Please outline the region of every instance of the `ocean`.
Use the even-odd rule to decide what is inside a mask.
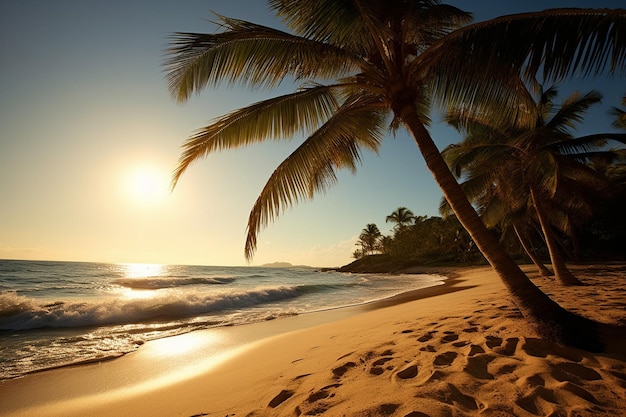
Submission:
[[[286,268],[201,266],[0,260],[0,379],[16,378],[33,372],[74,364],[109,359],[134,351],[147,341],[219,326],[241,325],[295,315],[368,303],[408,291],[443,284],[444,277],[432,275],[349,274],[303,267]]]

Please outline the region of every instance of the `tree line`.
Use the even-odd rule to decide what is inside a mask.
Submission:
[[[386,217],[386,221],[394,223],[391,235],[383,235],[376,224],[372,223],[366,225],[359,236],[356,244],[357,248],[353,254],[353,258],[360,259],[374,255],[383,255],[387,258],[399,260],[403,263],[410,263],[426,265],[437,264],[473,264],[485,261],[468,234],[454,216],[443,217],[415,216],[412,211],[404,207],[400,207]]]
[[[582,284],[568,269],[564,262],[626,260],[626,222],[622,221],[626,208],[626,151],[623,146],[609,147],[610,141],[618,144],[626,142],[626,135],[618,133],[599,133],[577,137],[573,131],[583,120],[586,111],[601,100],[601,95],[593,90],[585,94],[573,93],[560,104],[556,104],[557,88],[552,87],[539,92],[536,103],[537,113],[541,115],[533,126],[523,129],[512,126],[494,126],[485,121],[462,122],[456,112],[449,112],[446,120],[464,135],[462,143],[450,145],[442,153],[450,168],[461,181],[461,186],[483,221],[494,233],[513,258],[523,262],[534,262],[542,276],[553,276],[563,284],[576,285]],[[485,261],[470,236],[458,221],[446,200],[442,199],[440,206],[441,217],[416,216],[407,207],[399,207],[386,217],[386,222],[395,223],[391,235],[383,235],[375,223],[367,224],[359,236],[353,256],[358,259],[373,255],[384,255],[389,258],[421,264],[471,264]],[[626,110],[616,106],[611,109],[615,128],[626,129]],[[621,104],[626,105],[626,96]]]

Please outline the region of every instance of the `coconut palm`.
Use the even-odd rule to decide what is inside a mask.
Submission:
[[[415,219],[415,216],[413,212],[405,207],[399,207],[389,215],[386,218],[386,222],[390,222],[395,223],[394,229],[397,230],[401,229],[413,223]]]
[[[541,93],[536,105],[538,117],[534,126],[522,129],[513,127],[505,129],[482,124],[489,122],[489,118],[460,123],[453,110],[448,115],[448,121],[461,130],[465,129],[471,131],[462,145],[450,147],[444,151],[444,156],[458,175],[470,171],[471,184],[463,187],[472,200],[480,203],[482,214],[487,224],[501,224],[504,219],[519,223],[519,219],[513,220],[516,213],[534,217],[540,226],[549,252],[556,279],[565,285],[578,285],[582,284],[567,268],[559,249],[554,227],[573,238],[575,238],[571,220],[573,215],[591,216],[593,200],[598,198],[594,191],[604,186],[603,177],[588,167],[589,160],[601,158],[608,159],[617,157],[612,151],[603,149],[608,139],[626,142],[626,135],[607,133],[575,138],[571,132],[582,119],[587,109],[601,100],[601,96],[593,91],[582,96],[575,92],[557,109],[553,101],[557,94],[556,88],[551,88]]]
[[[273,88],[288,77],[302,84],[296,92],[264,100],[218,118],[186,140],[173,180],[173,186],[192,163],[216,151],[304,134],[308,137],[276,168],[256,201],[249,216],[245,252],[248,259],[255,252],[259,230],[276,218],[285,208],[328,189],[337,180],[336,173],[339,169],[355,170],[364,150],[377,151],[388,130],[406,128],[414,139],[428,167],[464,228],[502,279],[523,314],[542,332],[553,339],[599,350],[598,324],[566,311],[539,290],[506,253],[475,212],[447,166],[428,131],[431,105],[463,107],[468,118],[497,107],[500,122],[514,120],[522,124],[535,120],[521,77],[529,83],[537,77],[558,78],[578,73],[593,74],[604,71],[625,73],[626,47],[623,38],[625,11],[555,10],[508,16],[470,25],[470,14],[435,0],[411,0],[391,2],[380,0],[270,0],[269,4],[291,29],[290,33],[239,20],[218,16],[224,31],[213,34],[177,33],[173,38],[166,67],[171,92],[180,102],[188,99],[193,92],[223,82],[261,88]]]
[[[527,207],[517,198],[518,194],[512,191],[508,182],[509,176],[499,178],[494,182],[492,170],[488,169],[485,175],[481,175],[475,171],[465,174],[471,178],[460,184],[464,191],[477,210],[486,226],[491,229],[497,229],[501,231],[500,241],[504,242],[513,235],[524,251],[535,265],[542,276],[551,276],[555,275],[540,260],[533,249],[528,236],[533,227],[530,220],[531,216],[526,212]],[[453,159],[456,155],[452,151],[456,146],[447,147],[442,153],[451,166],[458,162]],[[446,218],[453,214],[452,210],[446,200],[442,199],[439,209],[440,213]],[[481,167],[488,166],[485,162]],[[500,159],[494,162],[500,164]]]
[[[376,224],[370,223],[364,228],[359,236],[359,242],[362,248],[362,255],[371,255],[375,253],[378,249],[380,240],[382,235],[379,229]]]

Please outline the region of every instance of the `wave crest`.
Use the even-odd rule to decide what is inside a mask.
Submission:
[[[154,289],[172,288],[176,287],[192,285],[218,285],[227,284],[236,280],[232,277],[194,277],[176,278],[150,277],[145,278],[121,278],[113,280],[112,283],[124,287],[134,289],[143,289],[147,290]]]
[[[41,328],[64,328],[91,327],[107,325],[119,325],[135,323],[157,322],[194,317],[198,315],[234,310],[277,301],[298,297],[304,294],[297,286],[277,286],[279,287],[258,288],[242,291],[227,291],[208,294],[200,293],[167,293],[148,298],[133,299],[115,298],[93,301],[76,301],[45,303],[10,292],[0,294],[0,330],[27,330]]]

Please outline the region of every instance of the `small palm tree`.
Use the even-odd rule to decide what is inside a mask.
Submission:
[[[258,232],[287,207],[328,189],[337,180],[336,173],[339,169],[355,170],[364,150],[378,151],[387,131],[404,127],[410,132],[428,167],[464,228],[501,278],[524,315],[552,338],[598,350],[597,323],[564,310],[535,286],[508,255],[480,219],[446,165],[428,130],[431,105],[464,107],[467,118],[498,107],[497,119],[502,122],[513,119],[522,124],[535,121],[522,79],[531,82],[538,77],[559,78],[580,72],[592,74],[606,70],[625,74],[626,44],[623,40],[626,11],[563,9],[507,16],[468,26],[472,15],[436,0],[314,0],[269,0],[269,4],[294,32],[289,33],[247,22],[219,16],[224,32],[213,34],[179,33],[173,37],[167,68],[171,93],[180,101],[187,100],[194,91],[223,82],[262,88],[275,87],[288,76],[302,84],[294,93],[262,101],[220,117],[187,139],[173,179],[173,186],[192,163],[216,151],[240,147],[271,139],[289,138],[300,132],[308,138],[275,169],[249,215],[245,253],[249,259],[256,248]],[[592,335],[581,332],[586,327]]]
[[[394,229],[397,230],[401,229],[413,223],[415,219],[414,213],[410,210],[405,207],[399,207],[389,215],[386,218],[386,222],[390,222],[395,223]]]
[[[376,224],[370,223],[364,228],[359,236],[359,240],[358,244],[360,244],[362,248],[362,255],[372,255],[379,249],[379,245],[382,235],[379,229]]]

